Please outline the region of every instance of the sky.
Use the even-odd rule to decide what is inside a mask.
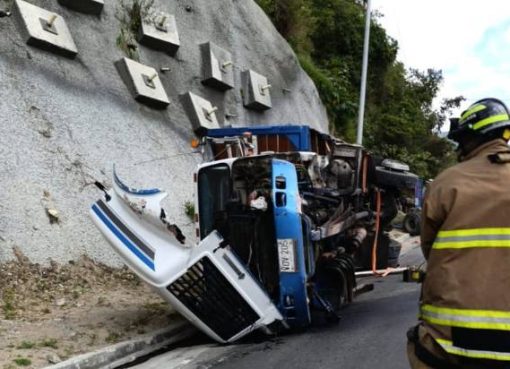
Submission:
[[[399,44],[398,58],[408,68],[416,68],[422,70],[430,68],[443,70],[444,81],[440,93],[440,98],[462,95],[466,98],[461,107],[465,109],[469,104],[483,97],[492,97],[501,98],[510,108],[510,1],[502,0],[464,1],[460,0],[372,0],[372,8],[385,15],[379,21],[390,36],[397,40]],[[455,115],[461,114],[458,110]]]

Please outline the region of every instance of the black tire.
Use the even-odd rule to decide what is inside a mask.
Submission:
[[[376,183],[379,185],[384,187],[405,188],[413,189],[417,180],[418,180],[418,176],[413,173],[397,171],[388,169],[381,166],[376,166]]]
[[[409,213],[404,217],[403,224],[403,229],[408,233],[413,236],[419,235],[421,231],[421,218],[420,214],[416,213]]]

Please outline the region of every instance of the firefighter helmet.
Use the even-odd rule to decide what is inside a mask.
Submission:
[[[504,103],[500,100],[493,98],[484,98],[473,103],[468,109],[464,111],[458,119],[452,119],[450,129],[447,137],[457,141],[464,133],[471,132],[478,135],[484,135],[499,128],[510,127],[510,112]]]

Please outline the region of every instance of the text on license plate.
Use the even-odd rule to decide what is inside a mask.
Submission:
[[[295,240],[291,239],[278,239],[277,242],[278,246],[279,264],[280,272],[296,272],[296,263],[295,250],[296,244]]]

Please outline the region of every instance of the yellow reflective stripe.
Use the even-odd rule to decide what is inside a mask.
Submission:
[[[470,115],[482,110],[486,109],[486,106],[482,104],[477,104],[479,105],[476,105],[467,111],[461,116],[460,120],[461,122],[465,120]]]
[[[421,306],[421,311],[428,311],[438,313],[448,314],[452,314],[460,316],[475,317],[482,317],[505,318],[510,318],[510,312],[506,311],[496,310],[468,309],[462,309],[439,307],[433,305],[425,304]]]
[[[506,227],[504,228],[482,228],[442,231],[438,232],[437,236],[433,245],[433,249],[455,249],[481,247],[490,247],[501,248],[510,247],[510,228]]]
[[[503,361],[510,361],[510,353],[502,352],[489,351],[468,349],[463,348],[454,346],[452,341],[447,340],[443,339],[435,338],[436,342],[448,353],[471,358],[484,359],[498,360]]]
[[[502,121],[510,120],[508,114],[499,114],[501,115],[496,115],[482,120],[473,125],[473,130],[477,130],[490,124]]]
[[[506,248],[510,248],[510,240],[474,240],[470,241],[465,241],[443,242],[437,242],[433,244],[433,249],[457,249],[468,248],[483,247]]]
[[[438,237],[452,237],[465,236],[488,235],[510,235],[510,228],[475,228],[471,229],[451,230],[444,230],[438,232]]]
[[[448,319],[443,319],[427,316],[423,314],[420,317],[420,319],[429,323],[443,326],[465,328],[476,329],[497,330],[510,331],[510,323],[495,323],[479,322],[475,321],[465,322],[456,320]]]
[[[510,331],[510,312],[504,311],[461,309],[444,308],[428,305],[421,305],[420,318],[425,321],[434,324],[453,327],[459,327],[477,329],[485,329]]]

